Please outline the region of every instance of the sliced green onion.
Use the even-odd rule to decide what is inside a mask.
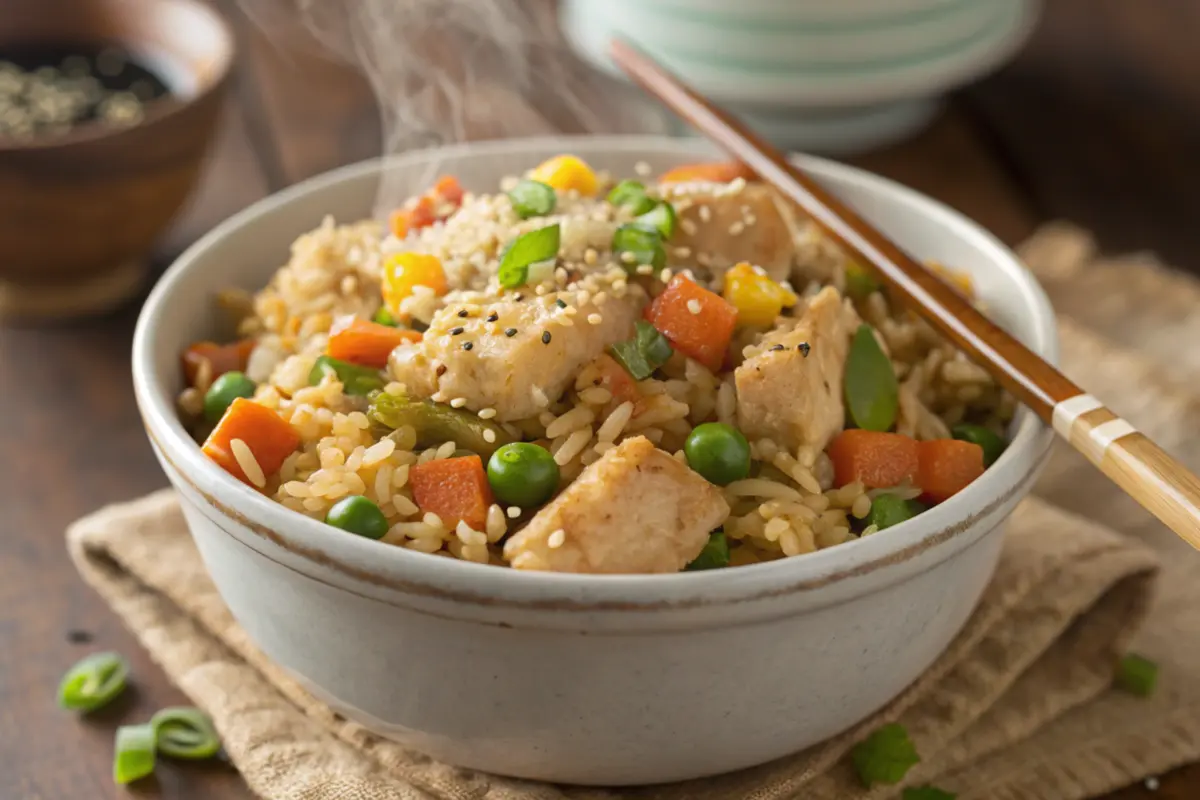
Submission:
[[[921,760],[904,727],[898,723],[891,723],[880,728],[854,747],[851,753],[851,758],[858,777],[868,789],[878,783],[893,785],[901,781],[910,769]]]
[[[342,383],[345,394],[355,396],[366,396],[371,392],[383,388],[385,382],[379,370],[346,362],[323,355],[318,357],[309,375],[309,384],[313,386],[319,385],[326,375],[333,374]]]
[[[1138,654],[1130,653],[1122,658],[1118,665],[1115,681],[1117,687],[1121,690],[1140,697],[1149,697],[1153,692],[1157,683],[1158,665],[1154,662]]]
[[[150,722],[155,732],[157,750],[167,756],[186,759],[205,759],[215,756],[221,747],[220,739],[208,715],[199,709],[192,707],[169,707],[161,710],[154,714]]]
[[[676,230],[677,218],[675,210],[671,203],[662,200],[650,210],[638,216],[636,222],[643,225],[651,226],[658,230],[664,240],[669,240]]]
[[[667,339],[649,323],[643,320],[638,320],[635,327],[635,336],[633,340],[613,344],[610,349],[614,357],[634,379],[640,381],[649,377],[670,358],[673,352]]]
[[[642,183],[632,180],[623,180],[610,192],[607,199],[610,204],[620,207],[627,207],[635,217],[651,210],[655,205],[655,201],[647,195],[645,187]]]
[[[845,265],[846,293],[855,300],[862,300],[874,292],[878,291],[881,287],[876,278],[863,267],[852,260]]]
[[[925,786],[921,787],[910,787],[903,790],[902,795],[902,800],[956,800],[957,795],[931,786]]]
[[[844,394],[848,412],[855,425],[860,429],[876,431],[888,431],[895,424],[898,408],[898,383],[892,363],[880,346],[870,326],[863,323],[853,337],[845,367]]]
[[[559,250],[561,233],[560,225],[556,223],[521,235],[506,249],[502,257],[498,273],[499,282],[503,288],[510,289],[525,285],[531,265],[556,258]]]
[[[393,327],[397,327],[399,322],[386,306],[379,309],[372,318],[373,322]]]
[[[627,271],[632,272],[637,265],[648,264],[659,270],[666,266],[666,254],[660,231],[655,227],[639,223],[628,223],[620,226],[613,234],[612,249]]]
[[[126,784],[152,774],[155,767],[156,741],[155,727],[152,723],[118,727],[116,732],[113,768],[113,779],[118,784]]]
[[[125,689],[129,669],[128,664],[121,656],[111,652],[103,652],[90,655],[77,662],[65,675],[59,684],[58,701],[62,708],[86,712],[92,711],[107,705]]]
[[[526,179],[519,182],[508,194],[514,210],[521,219],[526,219],[538,216],[545,216],[553,212],[556,206],[557,196],[553,187],[541,182]]]
[[[704,546],[699,555],[691,562],[685,566],[685,571],[698,571],[725,567],[729,565],[730,555],[727,539],[722,529],[718,529],[710,534],[710,539]]]

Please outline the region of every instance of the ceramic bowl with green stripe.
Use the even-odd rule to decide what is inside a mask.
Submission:
[[[636,43],[709,96],[748,119],[760,131],[784,146],[836,154],[853,153],[900,138],[922,126],[933,116],[939,96],[1000,66],[1029,36],[1040,8],[1040,0],[562,0],[561,27],[575,50],[593,65],[617,74],[606,53],[609,40],[617,34]]]

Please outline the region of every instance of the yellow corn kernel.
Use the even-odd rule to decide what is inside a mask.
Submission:
[[[400,314],[400,304],[402,300],[412,295],[415,286],[427,286],[440,296],[448,291],[447,279],[440,260],[435,256],[409,252],[401,252],[389,256],[383,265],[382,286],[382,294],[386,307],[394,314]]]
[[[926,263],[930,269],[955,288],[968,299],[974,299],[975,295],[973,283],[969,274],[948,267],[938,262],[930,261]]]
[[[590,197],[597,193],[598,181],[595,173],[583,160],[571,155],[561,155],[549,159],[534,169],[531,175],[532,179],[546,184],[559,191],[576,190],[581,196]]]
[[[757,271],[748,263],[742,262],[727,271],[725,275],[723,296],[738,310],[738,324],[745,326],[765,327],[772,324],[784,308],[794,306],[798,299],[794,293]]]

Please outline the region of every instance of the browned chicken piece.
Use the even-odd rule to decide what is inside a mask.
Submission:
[[[676,573],[699,555],[711,532],[725,521],[730,509],[718,488],[643,437],[633,437],[621,443],[585,469],[581,475],[505,544],[504,557],[516,569],[602,574]]]
[[[505,299],[483,305],[452,303],[436,313],[421,342],[397,347],[389,361],[390,372],[413,396],[429,398],[475,411],[492,407],[499,422],[534,417],[562,395],[585,365],[595,360],[610,345],[630,337],[646,299],[641,289],[632,285],[623,297],[606,296],[597,301],[593,296],[580,305],[578,292],[539,296],[520,301]]]
[[[764,336],[756,351],[735,370],[739,427],[750,438],[769,438],[793,450],[804,444],[821,451],[844,425],[843,379],[850,338],[858,322],[857,316],[834,288],[828,286],[809,301],[807,309],[798,320],[786,322]]]
[[[674,266],[687,266],[709,278],[716,278],[731,266],[744,261],[763,268],[774,281],[781,282],[789,278],[795,252],[795,217],[790,207],[769,187],[755,183],[747,184],[739,191],[734,191],[726,184],[669,184],[662,187],[663,195],[676,205],[679,224],[668,246],[668,263]]]

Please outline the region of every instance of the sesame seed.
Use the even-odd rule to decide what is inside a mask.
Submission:
[[[461,318],[465,318],[468,317],[469,312],[465,309],[461,309],[457,314],[457,316]]]
[[[484,439],[487,443],[494,443],[496,439],[496,435],[494,431],[489,428],[485,428],[482,435]]]
[[[540,297],[546,295],[546,287],[543,285],[538,285],[535,289],[535,294]]]
[[[599,256],[598,252],[593,248],[588,247],[585,251],[584,258],[585,265],[593,266],[598,262]]]
[[[548,331],[544,331],[541,337],[541,341],[545,344],[549,344],[551,341],[551,333]]]
[[[489,419],[494,418],[497,414],[496,408],[492,408],[488,407],[480,410],[476,415],[481,419]]]
[[[634,173],[643,177],[650,175],[652,170],[651,166],[646,161],[639,161],[634,166]]]
[[[806,359],[807,358],[811,349],[810,344],[806,342],[802,342],[796,347]]]
[[[521,516],[522,511],[520,507],[516,506],[511,506],[506,509],[506,515],[511,519],[515,519]]]
[[[702,253],[697,253],[695,260],[701,266],[707,268],[711,266],[713,260],[711,254],[700,252]]]
[[[747,214],[744,218],[746,225],[751,226],[755,225],[757,221],[756,215],[752,214]]]
[[[634,253],[626,251],[627,252],[622,252],[619,256],[619,260],[623,263],[629,265],[633,265],[636,261],[636,257]]]
[[[738,177],[733,180],[729,185],[729,194],[740,194],[746,187],[747,183],[744,178]]]
[[[735,236],[740,235],[745,229],[745,224],[740,221],[736,221],[729,226],[729,234]]]
[[[554,301],[559,308],[564,309],[568,306],[560,297]]]
[[[703,205],[698,208],[698,213],[701,220],[706,223],[710,221],[712,215],[710,206]]]
[[[556,549],[561,547],[565,543],[566,533],[564,529],[560,528],[551,533],[548,538],[547,543],[548,547],[552,549]]]
[[[514,299],[518,302],[520,302],[524,300],[524,294],[519,292],[514,296]]]
[[[700,303],[697,299],[692,299],[687,302],[687,307],[690,313],[694,315],[700,314],[702,307]]]
[[[456,408],[461,408],[466,405],[467,399],[463,397],[456,397],[450,401],[451,407]]]
[[[691,257],[692,251],[690,247],[684,246],[676,247],[674,251],[677,258],[684,259]]]
[[[686,235],[693,236],[697,233],[697,226],[691,219],[685,219],[680,222],[681,228]]]
[[[456,327],[450,330],[450,335],[455,336],[460,335],[465,332],[465,328],[461,327]]]
[[[469,341],[463,344],[462,349],[466,351],[469,351],[473,349],[473,343]]]
[[[499,317],[498,313],[493,311],[487,318],[487,322],[497,322]]]
[[[769,349],[772,351],[783,351],[785,348],[783,344],[776,344]]]
[[[516,335],[518,331],[516,328],[509,328],[504,331],[506,336],[510,338]]]
[[[642,275],[649,275],[653,274],[654,269],[652,265],[648,264],[641,264],[636,269],[637,274]]]
[[[659,275],[659,279],[664,283],[669,283],[672,278],[672,271],[668,268],[664,267]]]
[[[603,318],[600,314],[596,313],[592,313],[588,315],[587,320],[590,324],[597,325],[603,322]]]

